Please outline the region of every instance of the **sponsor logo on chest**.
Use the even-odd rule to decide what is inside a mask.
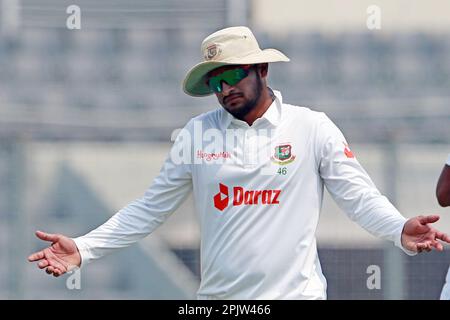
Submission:
[[[279,204],[279,198],[281,190],[277,189],[271,190],[247,190],[241,186],[234,186],[232,189],[232,196],[233,198],[231,204],[233,206],[250,205],[274,205]],[[214,205],[218,210],[222,211],[229,206],[230,202],[230,192],[229,187],[219,182],[219,192],[213,196]]]

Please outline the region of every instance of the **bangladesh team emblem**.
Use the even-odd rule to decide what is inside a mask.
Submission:
[[[283,144],[275,147],[275,151],[273,156],[271,157],[271,161],[275,163],[280,165],[284,165],[292,162],[295,160],[296,156],[292,154],[292,146],[289,144]]]
[[[214,58],[221,53],[221,49],[219,48],[217,44],[212,44],[206,48],[206,51],[204,56],[206,60],[210,60]]]

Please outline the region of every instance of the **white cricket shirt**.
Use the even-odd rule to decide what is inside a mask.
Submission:
[[[392,241],[406,252],[401,245],[401,233],[406,220],[378,190],[354,156],[341,132],[324,113],[283,103],[281,94],[275,90],[276,98],[264,115],[255,121],[251,127],[245,122],[237,119],[221,108],[201,115],[189,121],[185,128],[192,138],[179,134],[160,172],[142,198],[130,203],[101,226],[84,236],[74,239],[81,253],[83,265],[112,251],[130,245],[149,234],[165,221],[192,191],[201,227],[201,283],[198,292],[198,299],[326,299],[326,282],[319,262],[315,235],[322,203],[324,185],[344,212],[354,221],[375,236]],[[237,132],[234,147],[228,151],[209,149],[212,140],[220,133],[225,137],[226,132]],[[179,150],[186,150],[193,163],[179,163]],[[198,144],[194,138],[206,134],[204,143]]]

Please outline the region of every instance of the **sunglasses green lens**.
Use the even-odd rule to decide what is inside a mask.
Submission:
[[[237,69],[228,70],[216,76],[210,77],[209,80],[209,86],[212,91],[218,93],[222,92],[222,81],[226,82],[228,85],[233,86],[240,82],[243,79],[248,76],[248,70],[241,68],[235,68]]]

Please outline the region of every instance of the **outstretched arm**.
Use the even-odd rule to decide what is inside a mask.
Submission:
[[[316,154],[321,176],[329,192],[340,207],[350,218],[376,237],[392,241],[408,254],[424,251],[429,251],[433,247],[439,250],[443,249],[439,241],[449,242],[450,238],[446,235],[428,225],[435,222],[440,218],[437,216],[415,217],[408,220],[400,214],[387,198],[380,193],[368,175],[359,163],[349,148],[341,131],[324,115],[316,133],[318,141]]]
[[[436,193],[437,198],[440,205],[444,207],[450,206],[450,154],[447,162],[442,171],[437,184]]]
[[[83,236],[71,239],[61,235],[54,235],[37,232],[36,234],[40,239],[53,242],[51,246],[30,256],[28,261],[39,261],[38,268],[46,268],[47,273],[59,276],[70,270],[72,265],[83,266],[94,259],[98,259],[118,249],[129,246],[151,233],[171,215],[187,197],[192,189],[191,164],[185,162],[179,163],[173,160],[171,151],[160,172],[142,198],[134,201],[119,211],[102,225]],[[172,148],[176,153],[180,150],[192,152],[189,147],[183,148],[184,144],[191,146],[190,141],[185,141],[177,138]]]

